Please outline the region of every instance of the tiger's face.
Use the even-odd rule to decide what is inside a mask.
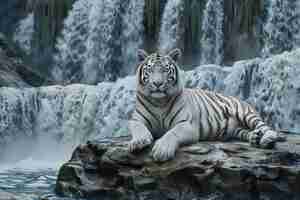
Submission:
[[[180,50],[176,49],[165,55],[161,55],[157,53],[152,53],[154,54],[148,55],[145,51],[139,50],[139,57],[142,63],[138,67],[137,73],[138,79],[138,90],[143,94],[148,97],[156,99],[161,99],[171,97],[177,94],[181,89],[179,78],[179,68],[177,62],[176,62],[181,53],[180,54]]]

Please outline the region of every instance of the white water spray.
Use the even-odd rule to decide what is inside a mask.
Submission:
[[[208,0],[206,6],[203,16],[202,27],[201,26],[202,32],[202,36],[200,46],[201,44],[201,59],[200,64],[220,64],[223,62],[224,50],[224,35],[223,31],[224,17],[224,0]]]
[[[183,14],[184,8],[184,1],[182,0],[169,0],[166,5],[164,11],[162,19],[161,29],[159,35],[159,50],[164,53],[165,53],[171,50],[176,47],[178,47],[178,43],[183,35],[184,27],[182,27],[182,22],[181,18]]]
[[[23,19],[19,22],[15,32],[13,36],[13,40],[19,45],[21,49],[25,51],[26,54],[30,54],[31,50],[31,44],[33,36],[34,30],[34,17],[33,13],[30,13]]]
[[[263,29],[264,33],[264,46],[262,50],[262,56],[267,57],[273,54],[277,54],[281,53],[286,50],[291,50],[300,47],[300,2],[297,0],[291,0],[287,1],[279,0],[267,0],[268,8],[268,14],[267,21],[264,25]]]
[[[138,48],[142,43],[143,24],[144,0],[140,1],[130,0],[105,0],[101,1],[95,0],[77,0],[65,22],[62,39],[58,40],[57,47],[58,52],[55,58],[55,67],[52,74],[59,80],[65,83],[78,82],[93,84],[105,80],[113,80],[117,77],[126,75],[133,72],[134,66],[132,66],[136,61],[136,52]]]

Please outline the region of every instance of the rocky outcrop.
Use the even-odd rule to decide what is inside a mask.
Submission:
[[[40,73],[36,71],[31,67],[24,63],[23,59],[19,52],[18,52],[14,46],[4,35],[0,33],[0,87],[4,86],[13,87],[20,87],[37,86],[41,85],[45,83],[50,83],[51,81],[43,77]]]
[[[202,142],[179,149],[174,160],[161,163],[155,163],[149,154],[150,148],[142,152],[133,154],[129,153],[127,146],[127,137],[88,142],[87,144],[78,146],[70,160],[60,168],[55,191],[62,196],[83,197],[96,197],[116,199],[200,199],[214,195],[216,199],[270,199],[274,200],[285,199],[300,199],[300,136],[288,135],[287,141],[277,144],[274,150],[266,150],[250,147],[247,143],[235,142]]]
[[[0,2],[0,32],[2,32],[11,36],[11,33],[13,33],[19,20],[26,16],[26,8],[27,0],[12,0],[8,1],[4,1]]]
[[[224,20],[224,38],[225,42],[224,47],[224,63],[230,64],[234,61],[239,60],[248,59],[260,56],[260,53],[262,46],[261,42],[263,21],[266,16],[264,12],[267,8],[265,1],[259,0],[255,1],[249,0],[227,0],[224,4],[224,11],[225,15]]]
[[[69,10],[72,6],[74,0],[36,0],[31,2],[32,11],[34,14],[34,29],[32,45],[32,61],[37,65],[43,65],[43,72],[49,72],[50,64],[52,61],[52,56],[55,46],[56,41],[62,29],[64,20],[67,15]]]

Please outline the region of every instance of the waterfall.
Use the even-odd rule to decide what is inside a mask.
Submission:
[[[118,25],[120,29],[120,26],[119,24],[121,20],[120,11],[120,6],[121,0],[105,0],[101,1],[94,1],[96,2],[93,6],[90,12],[89,20],[90,24],[89,29],[89,36],[87,40],[87,55],[86,60],[84,64],[83,71],[83,81],[86,83],[94,83],[98,81],[111,80],[111,76],[113,75],[112,70],[117,71],[121,64],[120,41],[120,30],[116,30]],[[100,76],[102,79],[98,80]]]
[[[24,153],[19,147],[27,144],[30,148],[31,138],[34,137],[33,125],[38,108],[36,92],[34,89],[20,89],[1,87],[0,90],[0,137],[1,135],[0,146],[3,147],[10,147],[7,151],[1,148],[1,154],[9,156],[11,159],[15,159],[15,156],[20,155],[20,157],[24,156]],[[14,149],[14,151],[10,151],[10,149]]]
[[[183,34],[184,29],[181,24],[182,22],[181,18],[183,14],[184,6],[184,1],[180,0],[169,0],[166,5],[164,11],[162,19],[162,22],[159,35],[159,50],[164,53],[165,53],[169,51],[176,47],[178,47],[178,43],[181,38]]]
[[[105,80],[116,80],[117,77],[126,75],[134,71],[134,66],[132,66],[136,61],[136,52],[138,47],[142,44],[143,26],[142,22],[144,9],[144,1],[140,1],[128,0],[124,1],[118,0],[102,0],[104,1],[93,0],[89,1],[85,0],[78,0],[73,6],[73,8],[66,20],[62,36],[58,41],[57,46],[58,52],[55,57],[55,68],[52,73],[66,83],[71,82],[80,82],[92,84]]]
[[[224,52],[224,36],[223,32],[224,16],[224,0],[208,0],[204,11],[202,24],[201,28],[202,32],[202,36],[200,46],[201,44],[201,59],[200,64],[221,64],[223,60]]]
[[[132,0],[127,0],[127,2],[123,0],[124,4],[128,7],[125,8],[125,13],[122,17],[122,31],[121,35],[122,61],[124,67],[123,67],[121,71],[121,75],[133,74],[135,72],[137,60],[136,53],[137,55],[138,48],[140,48],[143,43],[143,35],[144,29],[143,25],[144,11],[145,1],[143,0],[136,1]]]
[[[13,36],[13,39],[20,47],[26,54],[30,54],[31,50],[31,44],[34,31],[34,17],[33,13],[30,13],[23,19],[19,22],[15,32]]]
[[[59,155],[69,153],[79,144],[89,140],[115,136],[128,135],[128,120],[135,106],[136,78],[131,75],[113,82],[102,82],[97,85],[74,84],[66,86],[52,86],[20,89],[4,87],[0,87],[0,157],[6,156],[11,159],[25,158],[29,153],[40,152],[55,152]],[[259,112],[279,128],[299,132],[300,126],[298,122],[300,118],[300,100],[299,96],[300,84],[299,78],[300,74],[299,61],[300,49],[265,59],[256,59],[238,62],[228,68],[217,65],[202,66],[191,71],[182,73],[187,87],[195,87],[218,91],[228,95],[237,96],[255,105]]]
[[[64,27],[62,31],[62,37],[58,38],[56,45],[57,52],[54,56],[54,64],[52,72],[54,79],[61,83],[63,82],[67,83],[73,80],[80,80],[82,73],[81,69],[85,61],[86,53],[86,46],[85,42],[87,41],[89,28],[89,17],[90,11],[93,5],[93,0],[77,0],[73,5],[73,7],[68,16],[64,22]]]
[[[20,89],[4,87],[0,88],[0,134],[1,138],[0,145],[1,149],[0,157],[7,159],[14,160],[24,157],[28,154],[46,151],[54,152],[50,149],[55,147],[58,156],[64,152],[70,153],[77,145],[90,139],[108,136],[115,136],[127,134],[127,121],[133,109],[135,100],[135,77],[128,77],[119,80],[115,83],[104,82],[96,86],[83,85],[79,84],[64,86],[52,86],[36,88],[30,88]]]
[[[287,1],[281,0],[269,0],[267,4],[268,8],[267,12],[268,12],[267,22],[265,23],[263,28],[264,34],[264,46],[262,50],[262,55],[266,57],[274,54],[278,54],[284,52],[282,51],[291,50],[300,46],[300,4],[298,0],[291,0]]]

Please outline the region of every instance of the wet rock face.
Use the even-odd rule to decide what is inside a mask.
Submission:
[[[10,0],[8,1],[1,1],[0,4],[0,32],[3,32],[9,35],[13,32],[15,27],[17,23],[22,17],[26,16],[26,8],[27,0]]]
[[[255,1],[249,0],[227,0],[224,6],[225,13],[224,34],[225,39],[224,50],[225,53],[224,58],[224,63],[229,64],[233,61],[247,59],[256,57],[260,56],[260,51],[261,47],[260,40],[262,33],[262,22],[265,16],[263,12],[265,8],[264,7],[264,1],[260,0]]]
[[[278,143],[274,150],[264,150],[251,147],[247,144],[239,142],[203,142],[180,148],[174,160],[156,164],[149,155],[150,148],[142,152],[134,154],[129,153],[126,142],[131,138],[125,137],[110,140],[94,141],[78,146],[69,162],[63,165],[60,169],[56,186],[56,192],[64,196],[95,197],[120,199],[200,199],[214,196],[214,199],[289,199],[300,199],[300,136],[288,135],[287,142]]]
[[[44,83],[51,83],[45,79],[48,79],[44,77],[39,73],[34,70],[23,61],[22,57],[13,44],[0,32],[0,86],[17,87],[39,86]]]

